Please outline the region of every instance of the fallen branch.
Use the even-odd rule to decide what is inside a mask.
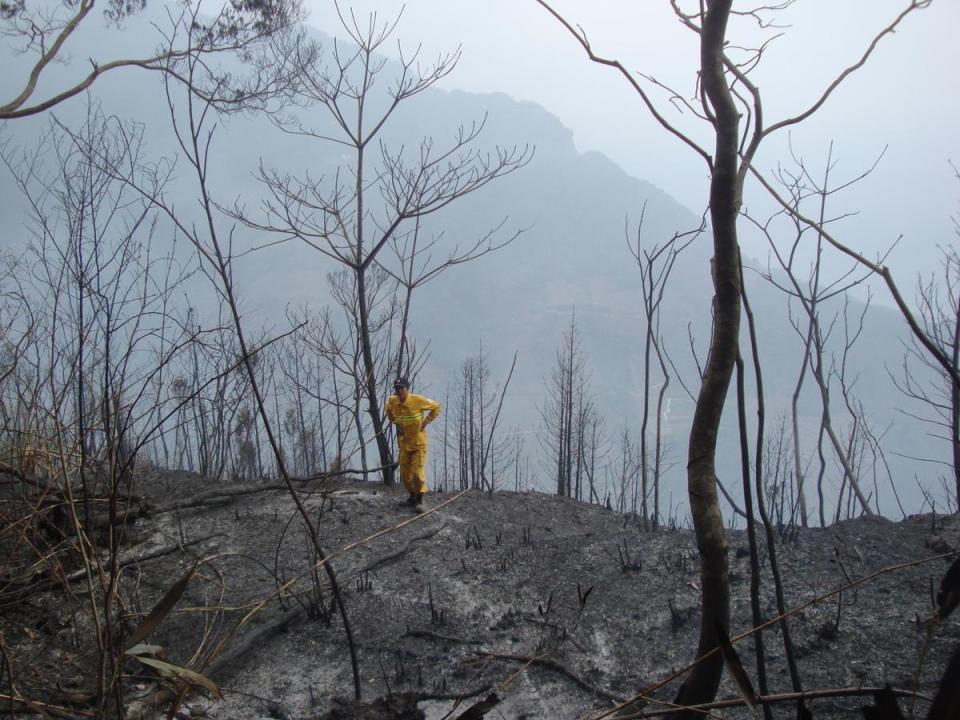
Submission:
[[[239,486],[235,487],[220,488],[154,507],[147,507],[147,514],[153,516],[176,511],[200,507],[212,500],[225,499],[232,499],[237,497],[271,491],[287,491],[286,485],[278,483]]]
[[[165,504],[147,508],[147,515],[157,515],[180,510],[204,506],[211,500],[226,499],[272,491],[288,491],[287,485],[283,483],[269,483],[254,485],[247,484],[215,489]],[[348,470],[305,477],[290,477],[291,482],[302,484],[318,480],[323,480],[345,474],[362,474],[381,469],[361,470]],[[322,495],[328,492],[321,490]]]
[[[219,535],[215,533],[183,543],[179,543],[162,547],[143,555],[131,556],[119,559],[117,565],[117,569],[144,562],[169,555],[188,547],[199,544],[218,536]],[[69,582],[80,579],[85,576],[85,569],[81,568],[65,576],[65,580]]]
[[[394,562],[399,559],[408,552],[413,543],[432,538],[441,531],[447,527],[447,523],[433,530],[410,539],[402,548],[395,552],[377,559],[373,561],[360,571],[360,573],[373,571],[375,569]]]
[[[20,706],[16,714],[30,714],[47,715],[60,718],[96,717],[96,713],[83,711],[75,709],[28,699],[20,696],[11,696],[10,694],[0,693],[0,701],[7,703],[11,703]]]
[[[214,678],[220,674],[228,672],[228,668],[235,662],[246,657],[253,648],[263,643],[268,636],[281,632],[294,623],[306,618],[306,611],[302,608],[297,608],[286,612],[281,616],[265,623],[253,629],[233,644],[207,667],[206,674]]]
[[[877,687],[849,687],[776,694],[756,697],[758,704],[771,704],[827,698],[871,696],[884,689]],[[687,706],[682,708],[706,713],[711,710],[743,706],[745,702],[742,698],[738,697],[706,704]],[[676,712],[678,706],[664,702],[665,707],[658,710],[653,710],[618,716],[619,720],[639,720],[643,718],[652,718]],[[932,703],[932,698],[910,690],[900,689],[890,689],[894,696],[922,699]],[[662,702],[651,699],[652,702]]]
[[[410,637],[430,639],[434,639],[446,642],[469,645],[480,645],[483,643],[478,640],[472,640],[439,634],[432,631],[424,630],[408,630],[403,637]]]
[[[31,584],[26,584],[15,590],[0,593],[0,609],[18,604],[24,597],[60,587],[68,587],[70,583],[86,578],[86,568],[80,568],[70,573],[60,576],[48,576]],[[185,543],[162,547],[150,553],[118,560],[117,569],[151,560],[171,554],[190,546],[204,542],[217,536],[213,534]]]
[[[399,463],[395,462],[380,467],[365,469],[352,469],[350,468],[337,471],[321,473],[309,476],[299,477],[290,476],[290,481],[302,483],[318,480],[325,480],[346,475],[360,475],[364,476],[380,472],[387,469],[392,469],[398,467]]]
[[[477,688],[459,693],[416,693],[412,695],[419,701],[430,700],[449,700],[460,701],[472,698],[484,693],[489,692],[493,686],[488,683]]]
[[[568,678],[581,688],[595,696],[601,697],[612,702],[623,703],[623,698],[590,684],[556,661],[542,657],[521,656],[509,654],[488,652],[478,652],[481,656],[521,663],[526,666],[535,665],[551,670]]]

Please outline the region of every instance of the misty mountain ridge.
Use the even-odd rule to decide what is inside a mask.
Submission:
[[[415,147],[426,136],[442,148],[463,127],[486,118],[479,147],[535,145],[535,154],[529,165],[423,220],[423,233],[466,246],[502,222],[501,239],[521,229],[520,237],[500,251],[449,270],[414,294],[412,320],[413,337],[431,349],[417,387],[442,399],[465,357],[483,345],[497,382],[503,381],[514,351],[520,357],[504,406],[503,428],[534,434],[560,337],[574,313],[591,375],[590,383],[612,438],[625,425],[639,429],[644,324],[639,271],[630,251],[643,212],[642,244],[645,249],[700,226],[701,218],[646,181],[630,176],[603,154],[577,152],[570,129],[540,106],[499,93],[483,94],[432,88],[401,106],[384,129],[383,141],[392,147]],[[247,114],[218,119],[210,185],[219,202],[228,207],[238,203],[254,216],[263,190],[253,175],[259,164],[294,175],[331,173],[344,161],[341,147],[280,133],[262,116]],[[283,327],[286,308],[319,307],[330,302],[325,274],[334,268],[313,249],[289,242],[237,258],[234,271],[248,323]],[[692,392],[696,393],[696,367],[690,345],[703,363],[710,332],[710,237],[705,232],[679,257],[666,292],[661,323],[665,345]],[[944,450],[925,440],[926,429],[897,415],[898,396],[891,390],[884,366],[899,366],[905,326],[894,312],[874,306],[852,360],[860,369],[859,394],[904,454],[929,456]],[[769,424],[773,422],[791,393],[802,358],[802,343],[786,322],[785,302],[781,293],[749,272],[746,281],[760,330]],[[135,71],[122,71],[98,80],[90,97],[108,112],[144,123],[147,154],[154,159],[174,151],[162,83]],[[666,431],[671,463],[670,492],[684,500],[683,462],[692,404],[676,378],[671,383]],[[6,173],[0,181],[5,210],[3,230],[8,248],[19,246],[24,205]],[[125,33],[103,30],[75,40],[74,58],[86,57],[87,42],[101,50],[130,51],[136,20]],[[721,473],[735,489],[739,462],[732,405],[726,415],[719,461]],[[1,129],[8,149],[35,144],[44,119],[6,123]],[[186,167],[181,167],[169,192],[179,208],[195,207],[195,192]],[[86,112],[81,97],[55,109],[57,117],[70,126],[80,121]],[[807,394],[803,407],[808,426],[818,419],[816,396]],[[237,247],[264,244],[253,232],[240,229]],[[0,91],[9,97],[15,72],[0,78]],[[540,487],[550,487],[549,469],[538,474]],[[62,67],[53,75],[67,75],[72,68]],[[213,295],[200,289],[194,298]]]

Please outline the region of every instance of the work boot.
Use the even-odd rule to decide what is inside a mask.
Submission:
[[[412,506],[416,511],[421,512],[424,510],[424,497],[425,493],[421,493],[413,495],[414,499]]]
[[[417,499],[416,493],[410,492],[408,498],[400,503],[399,504],[400,507],[414,507],[416,503]]]

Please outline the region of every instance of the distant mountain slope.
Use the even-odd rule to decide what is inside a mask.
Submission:
[[[698,226],[700,218],[648,182],[629,176],[604,155],[577,152],[569,129],[539,106],[503,95],[429,90],[403,106],[387,127],[385,142],[414,146],[426,135],[442,146],[453,138],[458,126],[487,118],[479,146],[533,144],[537,149],[531,165],[427,219],[423,229],[466,244],[506,218],[502,236],[527,228],[513,244],[476,262],[455,268],[415,293],[412,331],[421,342],[430,342],[431,356],[420,387],[441,398],[464,358],[482,345],[489,354],[495,380],[503,380],[515,350],[520,356],[500,427],[536,431],[545,378],[554,367],[555,349],[574,311],[592,374],[591,383],[612,435],[626,424],[639,429],[643,330],[639,272],[628,250],[644,207],[643,243],[647,248]],[[295,174],[333,172],[344,159],[338,146],[279,133],[262,117],[243,115],[220,120],[212,159],[212,190],[225,205],[237,201],[254,211],[263,192],[253,176],[258,164]],[[281,324],[286,306],[318,305],[327,301],[325,273],[332,268],[317,252],[288,243],[236,261],[236,272],[250,320]],[[894,313],[875,307],[852,360],[861,375],[856,389],[874,416],[878,431],[893,423],[890,451],[927,457],[940,449],[926,437],[927,429],[896,414],[901,398],[893,391],[884,368],[899,366],[904,325]],[[665,344],[691,389],[696,392],[696,366],[690,354],[688,331],[702,363],[708,342],[712,291],[709,274],[710,238],[705,233],[679,258],[665,297],[662,324]],[[788,323],[783,295],[751,273],[746,279],[758,320],[764,363],[768,421],[773,424],[792,392],[803,344]],[[145,123],[146,151],[153,157],[175,154],[164,95],[157,77],[126,70],[97,82],[92,96],[109,112]],[[671,385],[668,425],[674,496],[685,497],[682,473],[691,403],[675,378]],[[20,244],[25,207],[6,172],[0,174],[4,243],[10,248]],[[722,443],[721,471],[731,488],[738,486],[739,455],[730,410]],[[73,49],[75,59],[85,57],[88,48],[118,42],[118,53],[129,49],[133,29],[120,33],[92,29]],[[8,123],[0,129],[8,148],[35,143],[47,118]],[[182,209],[196,206],[187,168],[181,167],[169,195]],[[811,441],[819,411],[809,378],[803,409]],[[66,123],[78,123],[86,110],[80,97],[56,110]],[[0,91],[9,94],[22,61],[7,56]],[[891,457],[898,475],[909,477],[915,470]],[[240,232],[242,243],[262,240]],[[659,142],[661,138],[638,138],[636,142]],[[831,469],[830,483],[836,487],[838,475]]]

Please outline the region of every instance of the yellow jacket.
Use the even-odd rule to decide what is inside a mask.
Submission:
[[[421,429],[424,422],[431,422],[440,414],[441,404],[422,395],[408,393],[406,400],[402,402],[398,395],[391,395],[388,399],[386,405],[386,413],[389,420],[396,425],[398,440],[401,449],[411,449],[427,445],[427,433]]]

